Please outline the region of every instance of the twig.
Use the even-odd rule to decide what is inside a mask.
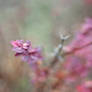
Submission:
[[[65,40],[66,40],[71,36],[66,36],[60,35],[61,42],[55,50],[54,53],[54,58],[51,63],[49,67],[50,68],[54,67],[57,62],[58,62],[59,58],[60,55],[63,48],[63,47]]]

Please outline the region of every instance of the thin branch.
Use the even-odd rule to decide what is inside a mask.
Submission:
[[[65,40],[66,40],[71,36],[66,36],[60,35],[61,42],[60,43],[56,49],[55,50],[53,54],[54,54],[54,58],[51,63],[49,67],[50,68],[54,67],[57,62],[58,62],[60,54],[61,54]]]

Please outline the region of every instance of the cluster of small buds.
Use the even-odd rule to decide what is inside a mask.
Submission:
[[[15,56],[21,56],[22,57],[22,61],[28,62],[30,65],[34,65],[43,59],[42,56],[41,52],[41,48],[37,47],[39,48],[32,48],[31,42],[29,41],[24,42],[23,40],[15,40],[17,41],[12,41],[11,44],[13,47],[13,51],[15,52]]]

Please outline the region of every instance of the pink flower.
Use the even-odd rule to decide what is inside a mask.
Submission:
[[[74,39],[71,44],[65,47],[65,48],[67,55],[73,54],[74,55],[78,57],[80,57],[85,60],[87,65],[89,66],[87,67],[91,67],[92,63],[92,55],[91,57],[92,53],[92,19],[89,18],[87,19],[86,20],[79,32],[76,34],[75,35]]]
[[[92,81],[86,81],[86,82],[82,84],[77,87],[77,92],[92,92]]]
[[[68,56],[66,59],[66,60],[64,64],[64,68],[68,73],[68,75],[65,80],[68,82],[75,82],[79,77],[82,78],[86,77],[88,75],[89,71],[89,70],[84,61],[80,58],[76,56]]]
[[[90,19],[86,19],[85,23],[82,25],[82,27],[79,32],[75,34],[74,39],[71,44],[65,47],[66,55],[65,69],[69,72],[69,76],[66,78],[72,80],[76,80],[76,78],[82,77],[82,78],[87,76],[91,69],[92,65],[92,19],[88,18]]]
[[[17,41],[12,41],[11,44],[13,47],[13,51],[15,51],[15,56],[22,56],[22,60],[27,62],[32,65],[33,63],[34,65],[37,61],[42,60],[41,48],[32,48],[31,42],[29,41],[24,42],[23,40],[15,40]]]
[[[71,44],[66,47],[66,51],[67,49],[70,53],[78,50],[82,48],[82,47],[89,46],[91,44],[92,46],[92,19],[88,18],[89,19],[86,19],[84,24],[83,24],[81,29],[79,30],[81,31],[79,31],[75,34],[74,39]]]

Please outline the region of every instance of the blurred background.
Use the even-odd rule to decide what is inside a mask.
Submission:
[[[44,49],[44,53],[48,54],[49,53],[56,47],[59,41],[59,33],[64,34],[70,34],[72,35],[75,29],[79,29],[80,26],[79,25],[83,22],[86,17],[92,17],[92,0],[0,0],[0,92],[29,92],[30,88],[32,87],[28,78],[29,69],[28,65],[21,63],[21,61],[13,56],[11,49],[10,41],[13,40],[19,39],[30,40],[33,44],[35,46],[42,46]],[[67,40],[66,44],[68,42]]]

